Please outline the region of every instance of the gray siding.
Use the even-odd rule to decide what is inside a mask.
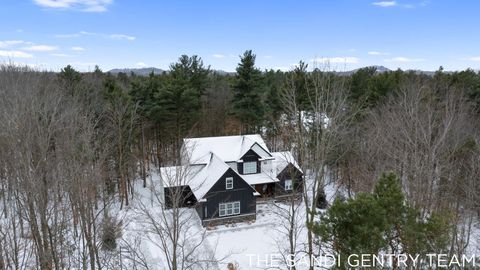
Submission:
[[[257,173],[260,173],[261,171],[261,161],[258,160],[261,158],[261,157],[252,150],[251,149],[245,153],[245,155],[240,159],[244,161],[241,163],[238,163],[238,172],[243,175],[243,162],[248,162],[256,161],[257,163]]]
[[[277,196],[279,196],[289,194],[293,192],[293,191],[287,191],[284,189],[285,185],[285,180],[290,179],[294,180],[293,181],[293,185],[294,191],[299,192],[303,192],[303,173],[300,172],[293,164],[289,163],[278,175],[277,177],[280,181],[276,184],[275,191]]]
[[[202,212],[200,216],[202,220],[206,219],[219,218],[219,203],[240,201],[240,215],[249,214],[254,214],[256,211],[256,199],[253,193],[256,191],[236,173],[231,168],[226,171],[227,172],[218,179],[216,183],[207,193],[204,197],[207,201],[202,203],[197,211]],[[226,190],[226,177],[233,177],[233,189]],[[205,217],[205,207],[207,207],[207,214]]]

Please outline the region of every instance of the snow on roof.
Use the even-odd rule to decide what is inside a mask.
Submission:
[[[217,181],[230,167],[215,154],[211,152],[201,159],[208,163],[201,165],[188,165],[172,167],[163,167],[160,174],[163,180],[164,186],[180,186],[189,185],[197,200],[203,199],[203,197]]]
[[[262,173],[255,174],[251,174],[241,175],[242,178],[250,185],[262,184],[267,183],[271,183],[278,182],[280,181],[276,178],[273,178],[269,175],[266,173],[262,172]]]
[[[277,173],[278,174],[284,170],[290,163],[294,165],[299,171],[303,173],[303,172],[290,151],[285,151],[281,152],[273,152],[272,154],[275,158],[276,167]]]
[[[263,157],[267,157],[271,155],[262,137],[258,134],[251,135],[227,136],[214,137],[192,138],[184,139],[184,146],[186,149],[190,164],[206,164],[207,162],[208,153],[212,152],[225,162],[237,161],[249,150],[257,144],[264,150],[263,153],[257,153]]]
[[[161,167],[159,171],[159,175],[161,180],[164,187],[183,186],[189,185],[191,179],[206,165],[197,165],[189,166],[183,165],[185,166],[179,166]]]

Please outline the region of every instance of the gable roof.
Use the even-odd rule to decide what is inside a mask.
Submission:
[[[263,158],[273,157],[272,156],[262,137],[258,134],[251,135],[228,136],[214,137],[192,138],[184,139],[183,147],[186,151],[188,158],[188,164],[206,164],[207,162],[208,153],[212,152],[222,160],[225,162],[230,162],[239,160],[248,150],[252,149]]]
[[[163,167],[160,171],[160,177],[165,187],[174,186],[183,186],[188,185],[191,189],[197,199],[198,200],[202,199],[224,173],[231,168],[214,153],[210,152],[206,156],[202,157],[202,160],[206,161],[206,164],[198,165],[187,165],[172,167]]]
[[[288,165],[289,164],[291,164],[296,168],[302,173],[303,173],[302,169],[300,167],[293,156],[293,154],[289,151],[285,151],[281,152],[273,152],[272,154],[275,158],[276,173],[277,175],[283,171]]]

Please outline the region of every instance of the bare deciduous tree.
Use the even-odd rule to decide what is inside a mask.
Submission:
[[[354,110],[348,107],[346,79],[338,76],[328,71],[328,65],[324,70],[316,69],[312,72],[306,72],[300,81],[291,73],[281,97],[287,112],[287,126],[285,130],[290,131],[289,139],[292,143],[298,161],[306,174],[306,181],[304,186],[303,199],[305,206],[305,213],[307,221],[307,244],[306,251],[311,262],[317,251],[314,246],[314,235],[308,224],[313,224],[316,216],[318,199],[324,194],[324,187],[330,182],[328,165],[334,163],[333,156],[341,156],[341,153],[335,153],[340,142],[339,138],[345,131],[352,119]],[[299,93],[303,84],[305,93]],[[300,103],[300,94],[304,100]],[[310,270],[315,266],[311,265]]]
[[[190,186],[190,181],[192,174],[196,173],[198,169],[194,166],[186,165],[178,165],[170,167],[163,167],[159,172],[160,178],[155,181],[150,181],[149,192],[138,200],[137,208],[137,213],[140,221],[143,225],[141,230],[145,239],[160,249],[165,260],[163,266],[170,270],[211,269],[217,269],[219,260],[215,256],[215,252],[206,240],[207,236],[207,232],[202,226],[195,210],[186,206],[196,202],[186,201],[193,195]],[[168,192],[165,192],[165,187],[168,187]]]
[[[357,160],[357,167],[364,172],[357,175],[354,185],[355,191],[370,191],[374,184],[373,182],[381,172],[392,170],[400,175],[408,203],[422,211],[422,217],[427,217],[433,212],[441,212],[450,217],[452,226],[452,238],[450,252],[463,252],[467,244],[475,207],[478,203],[478,186],[475,181],[478,177],[478,138],[478,128],[474,121],[472,106],[464,96],[462,89],[455,89],[440,80],[433,81],[422,78],[413,78],[403,82],[399,90],[392,94],[386,102],[370,112],[362,124],[361,133],[357,145],[361,159]]]

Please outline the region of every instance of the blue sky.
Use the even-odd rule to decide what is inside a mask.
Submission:
[[[480,1],[472,0],[310,0],[83,0],[2,0],[0,11],[0,60],[33,65],[44,69],[57,70],[69,63],[83,71],[92,70],[96,64],[103,69],[153,66],[165,69],[182,54],[201,56],[206,64],[215,69],[234,71],[240,56],[246,49],[252,49],[257,55],[257,63],[260,68],[289,69],[302,59],[311,65],[329,63],[332,68],[339,70],[347,70],[370,65],[383,65],[389,68],[435,70],[442,65],[448,70],[459,70],[469,67],[480,70]]]

